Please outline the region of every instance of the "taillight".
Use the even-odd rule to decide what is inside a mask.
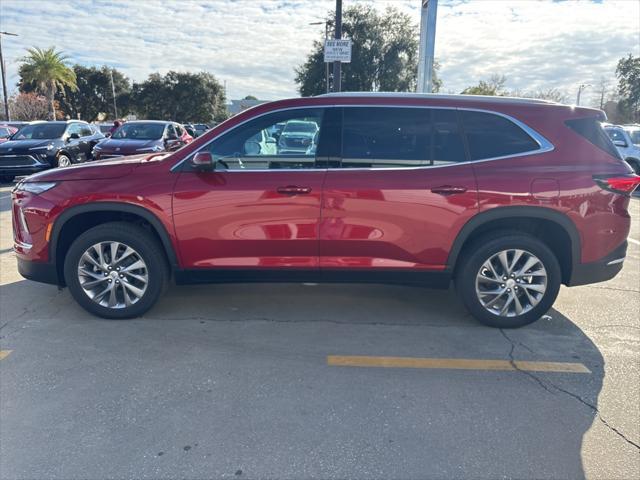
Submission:
[[[616,175],[612,176],[602,175],[593,176],[595,182],[602,188],[606,190],[621,194],[631,195],[636,188],[640,185],[640,176],[632,174],[627,175]]]

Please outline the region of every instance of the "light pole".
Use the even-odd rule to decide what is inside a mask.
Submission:
[[[2,80],[4,105],[5,114],[7,121],[11,120],[9,111],[8,102],[8,98],[6,80],[6,76],[5,69],[4,60],[2,52],[2,45],[1,41],[2,35],[14,36],[18,36],[18,34],[2,31],[0,31],[0,67]]]
[[[591,86],[591,84],[581,84],[578,89],[577,97],[576,102],[576,106],[580,106],[580,102],[582,91]]]
[[[334,36],[336,40],[340,40],[342,35],[342,0],[336,0],[335,25],[335,34]],[[333,69],[333,92],[341,92],[341,61],[335,61]]]
[[[326,89],[326,93],[330,93],[329,76],[329,63],[325,61],[325,73]],[[325,26],[325,45],[328,38],[328,26],[329,22],[325,20],[326,21],[320,22],[312,22],[308,24],[311,25],[320,25],[324,24]]]
[[[423,93],[432,93],[432,78],[434,58],[435,37],[437,13],[437,0],[422,0],[420,37],[419,52],[419,61],[418,72],[417,91]]]

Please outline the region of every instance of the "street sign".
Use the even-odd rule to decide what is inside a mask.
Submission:
[[[325,39],[324,58],[324,62],[330,63],[332,62],[351,63],[351,47],[352,43],[350,39]]]

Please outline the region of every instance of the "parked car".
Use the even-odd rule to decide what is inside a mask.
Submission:
[[[93,159],[91,151],[94,145],[104,138],[97,128],[85,122],[79,121],[37,121],[22,127],[7,141],[0,144],[0,176],[3,182],[10,182],[18,175],[27,175],[55,167],[64,167]]]
[[[283,154],[291,153],[292,154],[305,152],[311,147],[315,136],[319,129],[318,123],[311,121],[305,121],[293,120],[286,123],[278,139],[278,151]]]
[[[196,136],[200,136],[210,129],[210,126],[206,124],[200,123],[196,124],[193,124],[193,127],[196,134]]]
[[[19,183],[11,196],[16,254],[20,273],[26,278],[67,287],[77,302],[89,312],[107,318],[128,318],[143,314],[158,300],[171,276],[178,284],[207,282],[296,281],[403,283],[446,288],[453,279],[465,306],[480,322],[497,327],[518,327],[539,319],[554,303],[561,284],[572,286],[609,280],[622,270],[631,220],[628,211],[631,193],[640,183],[600,125],[604,118],[602,111],[541,101],[493,97],[405,94],[335,94],[271,102],[238,114],[175,153],[164,155],[142,155],[36,174]],[[246,147],[259,132],[270,132],[280,122],[319,131],[317,148],[264,154]]]
[[[633,169],[635,173],[640,174],[640,128],[625,127],[614,125],[605,125],[605,130],[613,142],[613,143],[622,157]]]
[[[0,143],[2,143],[8,140],[18,129],[15,127],[8,125],[4,124],[0,124]]]
[[[182,126],[174,122],[144,120],[146,121],[129,121],[121,126],[107,139],[94,146],[93,154],[96,159],[101,159],[146,153],[155,153],[163,151],[173,151],[194,140]]]

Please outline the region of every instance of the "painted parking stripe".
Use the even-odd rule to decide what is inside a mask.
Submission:
[[[444,369],[498,371],[512,371],[517,370],[541,372],[574,373],[592,373],[583,363],[526,361],[517,360],[512,363],[507,360],[471,359],[453,358],[426,358],[404,357],[372,356],[352,356],[331,355],[327,357],[327,365],[332,366],[359,367],[405,368]]]
[[[636,240],[632,238],[628,238],[627,240],[632,243],[638,245],[640,245],[640,241]]]
[[[2,360],[8,356],[12,351],[13,350],[0,350],[0,360]]]

